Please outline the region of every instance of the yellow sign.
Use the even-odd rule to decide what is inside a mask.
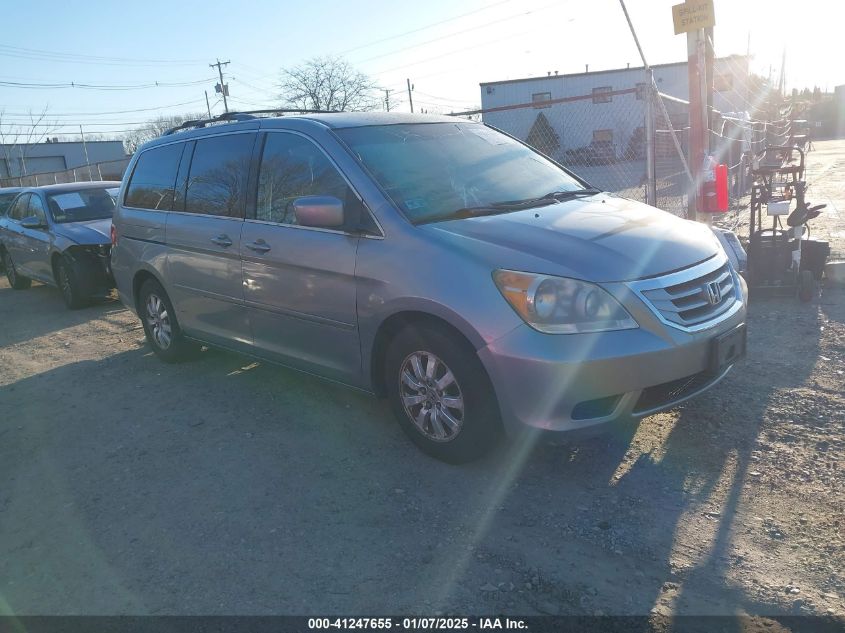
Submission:
[[[688,0],[687,2],[673,6],[672,9],[675,34],[678,34],[704,28],[714,27],[715,23],[715,16],[713,2],[712,0]]]

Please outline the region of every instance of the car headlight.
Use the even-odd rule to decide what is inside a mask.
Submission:
[[[595,284],[567,278],[506,270],[496,270],[493,274],[493,279],[501,293],[512,307],[527,324],[539,331],[552,334],[566,334],[630,329],[637,328],[638,324],[625,309],[606,291]]]

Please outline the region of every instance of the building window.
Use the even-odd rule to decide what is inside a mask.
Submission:
[[[613,129],[601,129],[599,130],[594,130],[592,136],[592,141],[594,144],[603,143],[613,143]]]
[[[647,93],[647,83],[636,83],[636,100],[645,100]]]
[[[593,88],[592,93],[592,99],[593,103],[605,103],[612,102],[612,95],[610,94],[612,91],[612,86],[604,86],[600,87]]]
[[[544,102],[551,101],[551,96],[550,92],[543,92],[541,93],[536,93],[532,94],[532,103],[538,104]],[[546,108],[551,107],[547,104],[545,105],[535,105],[534,108]]]
[[[716,74],[714,77],[714,88],[716,91],[723,92],[729,91],[733,89],[733,75],[729,73],[724,74]]]

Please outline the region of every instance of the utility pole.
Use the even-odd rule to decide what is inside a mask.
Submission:
[[[209,119],[212,118],[212,114],[211,114],[207,90],[205,90],[205,97]]]
[[[387,112],[390,112],[390,92],[392,92],[392,90],[388,89],[384,89],[385,95],[385,107]]]
[[[228,88],[223,79],[222,66],[228,65],[231,61],[220,62],[219,58],[217,58],[217,62],[214,64],[209,64],[209,66],[213,68],[216,67],[218,71],[220,81],[219,86],[222,96],[224,104],[224,109],[227,114],[229,112],[228,107],[227,100]]]
[[[79,128],[83,145],[89,176],[89,181],[93,181],[93,177],[87,148],[87,144],[84,137],[83,126],[80,124]]]
[[[410,107],[410,112],[414,114],[414,109],[412,96],[412,92],[413,88],[410,82],[410,78],[406,79],[408,90],[408,95]]]

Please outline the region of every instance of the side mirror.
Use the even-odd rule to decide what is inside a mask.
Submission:
[[[304,196],[293,200],[293,208],[296,220],[299,225],[320,228],[338,228],[344,226],[344,205],[340,199],[330,196]]]
[[[20,221],[21,226],[26,229],[40,229],[46,227],[45,223],[36,216],[28,216]]]

